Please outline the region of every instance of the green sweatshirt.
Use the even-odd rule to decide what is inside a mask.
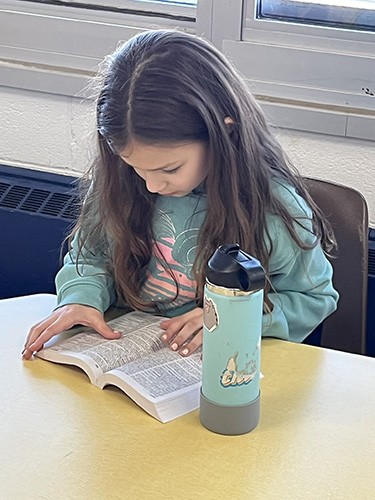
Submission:
[[[271,314],[263,314],[263,336],[275,337],[296,342],[301,342],[310,333],[330,314],[336,309],[338,294],[334,289],[332,283],[332,268],[319,245],[311,250],[302,250],[292,239],[284,223],[279,216],[267,214],[266,221],[273,247],[270,259],[269,273],[273,288],[268,296],[274,306]],[[158,196],[153,223],[155,243],[172,270],[178,282],[179,290],[177,298],[173,300],[176,291],[174,282],[154,255],[149,264],[146,281],[142,290],[142,297],[148,300],[168,299],[169,303],[165,304],[165,316],[172,317],[182,314],[196,307],[194,298],[196,285],[192,273],[192,266],[195,258],[198,232],[205,216],[206,198],[198,189],[181,198]],[[103,312],[116,302],[113,280],[103,272],[105,262],[91,251],[85,255],[85,259],[78,262],[81,275],[76,271],[77,242],[73,241],[71,253],[66,255],[63,266],[56,276],[56,283],[59,307],[68,304],[76,303],[91,306]],[[295,223],[297,234],[305,243],[310,244],[314,241],[314,236],[307,230],[311,228],[311,220],[304,217],[311,217],[311,212],[302,198],[296,193],[295,189],[280,181],[274,181],[273,188],[275,193],[294,217],[302,217],[304,228]]]

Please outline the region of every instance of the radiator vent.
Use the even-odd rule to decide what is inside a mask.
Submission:
[[[41,214],[56,217],[60,217],[68,219],[73,219],[77,216],[78,198],[72,194],[66,193],[53,192],[46,190],[17,185],[12,185],[0,182],[0,207],[32,213]]]
[[[61,253],[66,253],[67,249],[65,238],[70,232],[78,214],[79,200],[77,189],[78,179],[74,177],[4,165],[0,165],[0,299],[38,293],[55,293],[54,278],[61,265]]]
[[[375,276],[375,248],[373,251],[369,250],[369,267],[368,271],[370,275]]]
[[[0,197],[4,196],[3,195],[7,190],[10,186],[10,184],[2,183],[0,183]]]
[[[368,268],[368,272],[370,276],[375,277],[375,229],[370,229],[369,234],[369,251]]]

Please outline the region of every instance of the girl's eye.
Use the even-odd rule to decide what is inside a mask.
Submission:
[[[180,166],[177,167],[171,170],[167,171],[165,170],[164,172],[168,174],[172,174],[179,170]]]

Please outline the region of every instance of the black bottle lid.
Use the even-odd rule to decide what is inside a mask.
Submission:
[[[238,244],[227,244],[219,247],[215,252],[208,262],[206,273],[206,278],[211,284],[231,289],[238,289],[244,291],[256,291],[265,288],[265,272],[259,261],[241,250]]]

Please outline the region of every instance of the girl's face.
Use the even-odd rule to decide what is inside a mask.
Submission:
[[[134,141],[123,150],[120,156],[145,182],[147,188],[150,192],[165,196],[183,197],[189,193],[194,189],[206,178],[208,170],[207,163],[207,147],[204,143],[198,142],[173,144],[147,145]]]

